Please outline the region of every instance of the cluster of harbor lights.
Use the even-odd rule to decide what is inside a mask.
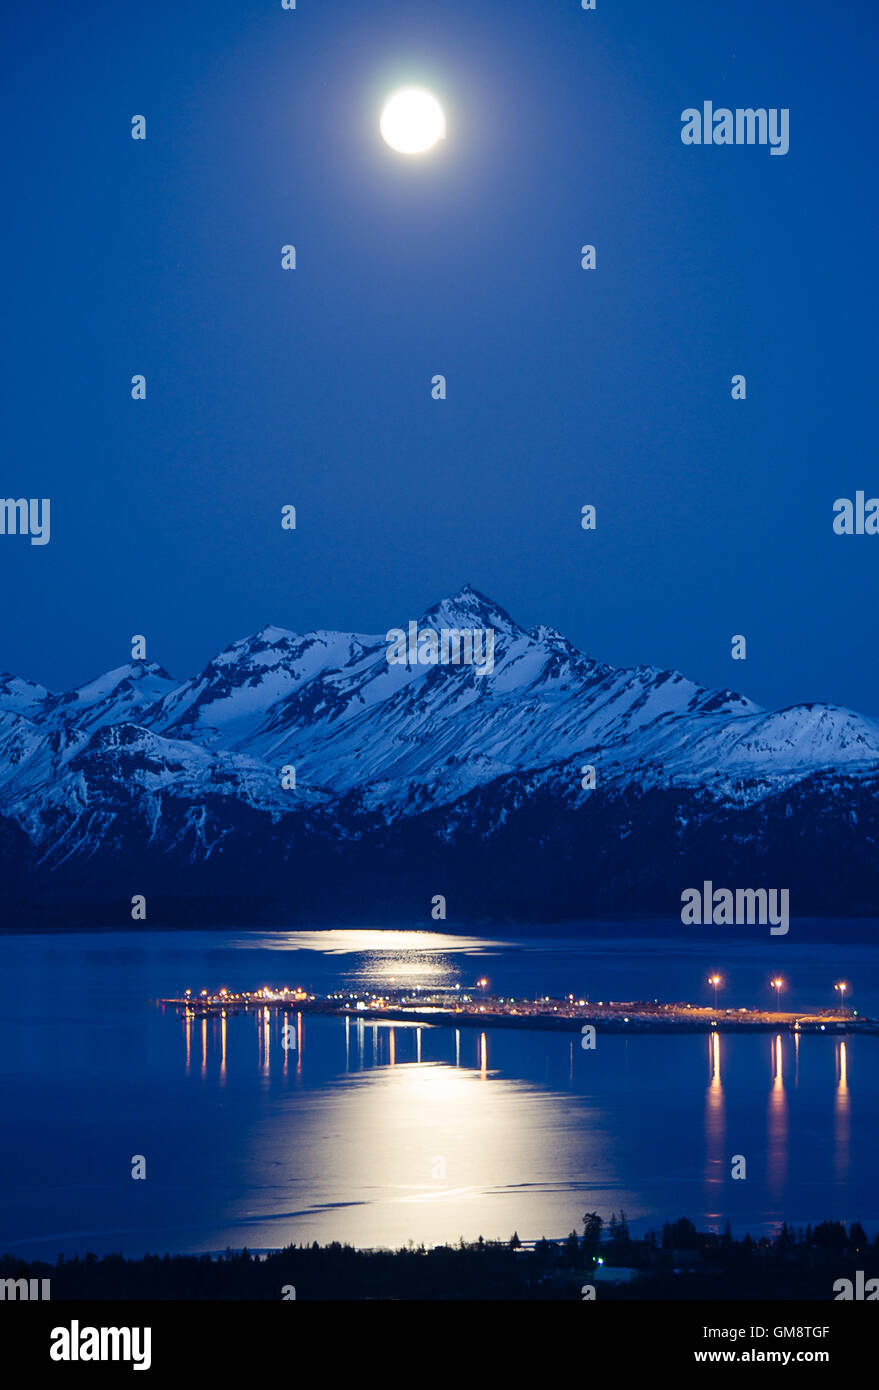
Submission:
[[[354,1020],[361,1066],[364,1060],[364,1026],[371,1024],[374,1064],[396,1063],[398,1045],[395,1024],[414,1045],[412,1061],[422,1061],[422,1029],[430,1024],[451,1025],[455,1032],[456,1065],[461,1065],[461,1028],[508,1026],[574,1031],[587,1016],[606,1032],[704,1031],[713,1035],[712,1067],[717,1066],[717,1031],[778,1031],[773,1044],[773,1065],[780,1065],[781,1030],[794,1034],[848,1031],[879,1033],[879,1024],[844,1006],[850,986],[845,980],[833,983],[836,1007],[797,1013],[781,1013],[781,997],[787,982],[778,974],[767,983],[775,993],[776,1010],[717,1007],[725,979],[716,971],[706,978],[714,994],[714,1009],[704,1005],[589,1001],[570,994],[559,1000],[546,995],[536,999],[489,996],[487,979],[481,979],[473,986],[409,986],[381,994],[338,991],[321,997],[300,987],[264,988],[253,991],[185,991],[180,998],[157,1001],[162,1007],[173,1006],[184,1023],[187,1073],[191,1069],[193,1024],[200,1025],[201,1071],[207,1069],[209,1020],[223,1080],[226,1075],[227,1019],[240,1013],[252,1015],[257,1026],[260,1067],[268,1073],[273,1044],[272,1015],[281,1027],[274,1029],[275,1045],[280,1047],[285,1072],[293,1053],[297,1073],[302,1071],[303,1015],[345,1018],[345,1057],[349,1062],[350,1026]],[[487,1073],[487,1037],[481,1031],[477,1049],[479,1072]]]
[[[780,998],[782,990],[786,987],[786,981],[780,976],[776,976],[769,981],[769,985],[776,993],[776,1011],[780,1013]],[[714,993],[714,1006],[716,1012],[718,1008],[718,989],[724,985],[723,977],[716,973],[708,977],[707,983],[713,987]],[[844,1011],[845,1005],[845,995],[849,987],[848,982],[840,981],[833,984],[833,990],[838,994],[840,1011]]]

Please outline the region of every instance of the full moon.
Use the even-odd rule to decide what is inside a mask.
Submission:
[[[446,134],[445,116],[437,100],[427,91],[415,88],[408,88],[397,92],[388,99],[381,116],[380,127],[382,137],[391,148],[403,154],[419,154],[429,149]]]

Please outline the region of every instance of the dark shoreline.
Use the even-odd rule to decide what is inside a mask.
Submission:
[[[0,939],[4,935],[55,935],[127,933],[136,932],[160,935],[187,932],[257,935],[344,931],[403,931],[463,939],[481,938],[491,945],[527,943],[541,940],[606,942],[617,937],[628,944],[633,940],[702,941],[715,947],[776,941],[806,945],[857,944],[879,944],[879,917],[806,917],[792,920],[788,936],[772,939],[766,927],[683,926],[679,918],[641,916],[600,917],[534,923],[485,921],[463,923],[398,921],[389,917],[374,921],[344,919],[330,922],[315,920],[281,923],[276,920],[254,921],[224,914],[210,921],[187,920],[183,911],[179,920],[157,920],[153,910],[145,923],[120,917],[116,908],[112,919],[84,911],[79,921],[60,920],[61,914],[25,914],[15,922],[16,908],[2,908]]]
[[[879,1234],[871,1243],[860,1223],[825,1220],[801,1230],[782,1224],[771,1238],[734,1237],[730,1231],[701,1231],[687,1218],[681,1218],[633,1238],[623,1215],[606,1222],[596,1213],[586,1213],[582,1235],[573,1229],[567,1238],[535,1241],[524,1247],[515,1234],[508,1239],[390,1250],[361,1249],[345,1244],[290,1246],[265,1253],[227,1250],[224,1255],[149,1255],[132,1259],[117,1255],[58,1258],[55,1264],[0,1254],[0,1280],[50,1280],[52,1303],[73,1299],[102,1301],[151,1300],[208,1301],[230,1299],[269,1301],[300,1300],[473,1300],[582,1301],[587,1286],[602,1299],[716,1301],[802,1299],[820,1301],[865,1298],[864,1283],[879,1273]]]

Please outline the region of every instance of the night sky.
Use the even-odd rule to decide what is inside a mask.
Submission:
[[[821,698],[879,714],[875,628],[879,538],[834,536],[833,499],[879,489],[874,443],[876,26],[874,7],[752,0],[732,6],[601,0],[593,13],[568,0],[302,0],[294,13],[272,0],[54,4],[6,8],[1,22],[9,70],[1,100],[6,152],[3,494],[52,498],[51,544],[0,537],[0,667],[64,688],[128,660],[132,633],[146,633],[149,654],[182,679],[231,641],[264,625],[385,632],[469,580],[527,625],[551,623],[599,660],[672,666],[709,685],[734,686],[768,706]],[[680,112],[709,98],[717,105],[790,107],[790,153],[772,158],[767,147],[684,147]],[[383,98],[409,82],[430,87],[446,109],[449,138],[430,154],[410,160],[387,149],[377,131]],[[582,504],[598,506],[598,531],[580,530]],[[748,401],[731,401],[730,378],[747,374]],[[580,269],[582,244],[597,245],[598,271]],[[748,636],[748,661],[731,661],[730,638]],[[147,400],[131,401],[131,376],[146,374]],[[448,400],[431,400],[433,374],[447,375]],[[130,139],[132,115],[146,115],[147,141]],[[298,530],[281,530],[283,504],[297,506]],[[281,270],[283,244],[296,245],[297,270]]]

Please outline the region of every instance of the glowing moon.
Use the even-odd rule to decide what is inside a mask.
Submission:
[[[391,148],[403,154],[419,154],[429,149],[440,139],[445,138],[446,130],[445,116],[438,102],[428,91],[415,88],[407,88],[397,92],[389,98],[382,112],[380,126],[382,137]]]

